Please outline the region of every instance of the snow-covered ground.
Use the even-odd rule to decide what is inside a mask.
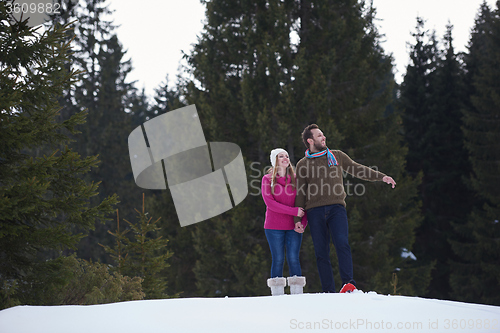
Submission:
[[[310,331],[341,332],[500,332],[500,307],[412,297],[379,295],[374,292],[365,293],[359,291],[349,294],[312,294],[254,297],[197,298],[138,301],[88,306],[20,306],[0,311],[0,333],[77,333],[118,332],[122,333],[155,332],[211,332],[224,333],[247,332],[306,332]]]

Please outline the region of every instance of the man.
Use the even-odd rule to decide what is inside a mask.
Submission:
[[[311,124],[305,128],[302,134],[302,139],[307,148],[305,157],[296,164],[297,194],[294,206],[304,208],[307,212],[307,217],[313,242],[317,264],[323,292],[336,292],[330,258],[330,237],[332,238],[337,254],[340,274],[343,284],[342,292],[354,290],[356,284],[353,278],[353,268],[351,251],[348,240],[348,224],[345,199],[346,195],[343,184],[343,171],[361,179],[372,181],[383,181],[395,187],[396,183],[391,177],[355,162],[346,154],[339,150],[329,150],[326,145],[326,137],[316,124]],[[295,217],[295,224],[300,226],[300,218]]]

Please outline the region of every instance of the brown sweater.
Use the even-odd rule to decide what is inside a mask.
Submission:
[[[329,167],[326,154],[320,157],[312,158],[303,157],[296,165],[297,193],[295,201],[295,206],[304,208],[306,210],[316,207],[335,204],[341,204],[346,206],[345,200],[346,196],[343,181],[343,171],[348,173],[357,178],[372,181],[381,181],[387,175],[355,162],[346,154],[339,150],[331,150],[339,165]],[[296,217],[294,222],[299,222],[300,218]]]

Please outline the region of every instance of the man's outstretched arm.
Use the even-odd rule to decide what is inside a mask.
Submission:
[[[352,160],[348,155],[341,151],[338,151],[339,158],[342,160],[342,164],[345,171],[349,173],[355,177],[365,180],[374,181],[382,181],[388,184],[392,184],[392,188],[395,188],[396,183],[392,177],[388,176],[383,173],[370,168],[366,166],[360,164]]]

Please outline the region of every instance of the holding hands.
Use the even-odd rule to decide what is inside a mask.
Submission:
[[[302,233],[306,230],[305,229],[301,222],[297,222],[296,224],[295,222],[295,226],[294,231],[298,233]]]
[[[294,231],[299,232],[297,233],[302,233],[306,230],[305,229],[301,222],[296,222],[295,225]],[[298,207],[298,211],[297,215],[298,217],[302,217],[305,215],[305,211],[302,207]]]

